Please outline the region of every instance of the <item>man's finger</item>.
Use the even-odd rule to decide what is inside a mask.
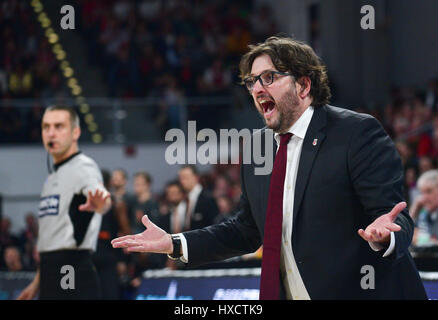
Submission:
[[[125,248],[134,247],[139,245],[139,242],[138,242],[134,240],[125,240],[113,244],[113,247],[118,248]]]
[[[370,238],[370,237],[363,229],[360,229],[359,228],[358,233],[363,239],[367,241],[371,241]]]
[[[144,215],[141,220],[143,224],[146,228],[147,230],[151,225],[151,223],[147,215]]]
[[[404,210],[406,208],[407,204],[406,202],[401,202],[394,206],[394,207],[389,214],[388,214],[392,221],[394,221],[400,212]]]
[[[128,235],[120,237],[119,237],[112,240],[111,243],[112,244],[113,244],[123,241],[131,239],[133,239],[133,235]]]
[[[391,231],[397,232],[401,230],[401,226],[397,225],[399,224],[391,223],[390,225],[386,226],[387,229]]]

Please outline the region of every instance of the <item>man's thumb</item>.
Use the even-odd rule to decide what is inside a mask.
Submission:
[[[146,228],[147,229],[150,224],[150,221],[147,215],[144,215],[142,218],[142,222],[143,224]]]

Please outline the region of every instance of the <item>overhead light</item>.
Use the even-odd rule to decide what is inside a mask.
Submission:
[[[44,11],[42,12],[38,15],[38,18],[37,18],[40,23],[44,22],[42,21],[48,18],[45,12]]]
[[[91,113],[87,113],[89,114],[86,114],[84,118],[85,118],[85,122],[88,124],[90,124],[94,122],[94,117]]]
[[[92,141],[97,144],[101,143],[102,142],[102,138],[101,134],[97,133],[96,133],[92,135]]]
[[[84,103],[80,104],[80,112],[84,114],[89,112],[90,108],[88,104]]]
[[[49,18],[45,19],[44,18],[42,22],[41,20],[41,25],[45,28],[49,27],[51,24],[51,22]]]
[[[59,60],[64,60],[66,58],[66,54],[64,50],[61,49],[61,50],[57,52],[56,57]]]
[[[54,33],[54,30],[50,27],[48,28],[47,28],[45,32],[45,35],[48,39],[50,36],[50,35]]]
[[[63,71],[65,71],[66,68],[69,68],[69,64],[68,61],[65,60],[61,62],[60,66]]]
[[[75,78],[71,78],[67,81],[68,87],[72,88],[78,84],[77,79]]]
[[[53,44],[57,42],[58,42],[59,38],[57,34],[55,33],[53,33],[49,35],[49,40],[48,38],[49,43]]]
[[[73,76],[74,72],[72,68],[70,67],[68,67],[64,69],[64,76],[68,78],[72,76]]]
[[[81,87],[77,85],[75,85],[72,89],[72,94],[75,95],[79,95],[82,91]]]
[[[88,131],[93,133],[97,131],[98,127],[96,123],[92,122],[93,123],[88,124]]]

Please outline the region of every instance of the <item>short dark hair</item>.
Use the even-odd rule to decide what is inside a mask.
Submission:
[[[78,115],[74,108],[62,105],[53,105],[48,107],[47,107],[44,112],[44,114],[51,111],[65,111],[69,113],[70,119],[71,124],[72,128],[76,128],[76,127],[80,128],[80,120]]]
[[[331,96],[326,68],[320,59],[311,47],[303,42],[288,37],[280,36],[274,36],[268,38],[265,42],[254,45],[249,45],[249,50],[242,58],[239,65],[241,81],[243,85],[243,81],[251,72],[252,64],[257,57],[265,54],[270,57],[274,65],[279,71],[291,73],[298,82],[301,77],[309,77],[311,81],[310,95],[312,98],[312,106],[316,107],[328,104]]]
[[[199,173],[196,167],[196,166],[188,164],[187,165],[183,165],[180,170],[180,171],[184,169],[190,169],[194,175],[199,176]]]
[[[145,171],[139,171],[134,174],[134,178],[137,177],[142,177],[146,182],[146,183],[150,185],[152,182],[152,178],[149,173],[148,173]]]
[[[116,172],[116,171],[120,172],[123,176],[125,180],[128,180],[128,174],[126,170],[122,168],[117,168],[113,170],[112,173]]]
[[[166,190],[170,187],[172,186],[176,186],[181,192],[182,193],[184,194],[185,193],[184,189],[181,184],[178,180],[173,180],[169,182],[168,182],[165,187],[165,191]]]

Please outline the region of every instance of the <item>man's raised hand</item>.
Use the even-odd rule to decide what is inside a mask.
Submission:
[[[108,211],[107,210],[111,205],[110,193],[106,191],[102,190],[96,189],[94,195],[92,191],[88,191],[88,194],[86,202],[78,207],[80,211],[99,212],[99,213]]]
[[[358,230],[358,234],[365,240],[369,242],[375,242],[380,243],[384,245],[389,243],[390,239],[390,233],[400,231],[401,227],[394,222],[399,213],[405,209],[407,205],[406,202],[401,202],[394,206],[394,207],[390,212],[379,217],[364,230],[362,229]]]
[[[173,247],[171,235],[166,232],[160,228],[150,221],[147,215],[142,216],[142,222],[146,228],[146,230],[140,233],[133,235],[129,235],[113,239],[111,243],[114,248],[126,248],[130,252],[140,252],[163,253],[167,254],[172,253]]]

